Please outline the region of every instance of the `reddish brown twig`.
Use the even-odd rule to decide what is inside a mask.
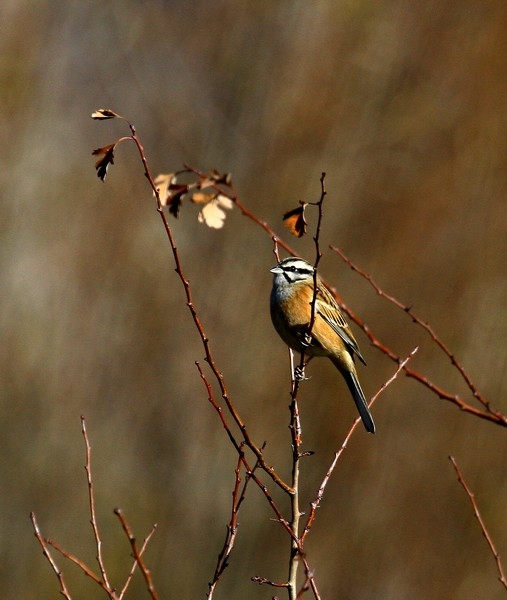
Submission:
[[[448,456],[457,474],[458,480],[465,491],[471,504],[475,516],[478,522],[483,535],[485,538],[495,561],[499,577],[497,577],[507,591],[507,579],[503,569],[499,554],[489,533],[483,520],[476,502],[474,494],[467,484],[453,456]]]
[[[302,348],[297,376],[293,374],[290,412],[291,414],[290,427],[292,447],[292,479],[291,483],[294,493],[291,497],[291,520],[290,524],[293,535],[291,542],[291,550],[289,564],[288,582],[289,600],[296,600],[298,595],[297,580],[297,575],[302,545],[299,536],[299,527],[301,515],[299,504],[299,485],[300,471],[299,464],[301,457],[300,449],[302,438],[302,433],[297,397],[305,366],[305,350],[312,344],[312,333],[316,315],[318,265],[322,255],[320,251],[320,234],[323,215],[323,205],[326,194],[325,183],[325,173],[321,173],[320,181],[321,189],[320,198],[314,205],[318,207],[318,216],[314,238],[316,256],[314,264],[313,281],[313,295],[311,303],[310,319]],[[311,586],[316,588],[312,577],[307,569],[306,576]],[[291,351],[291,367],[293,361]]]
[[[153,587],[149,573],[142,559],[143,554],[148,543],[155,531],[155,524],[139,550],[128,526],[119,509],[115,510],[128,536],[134,551],[134,562],[120,594],[118,594],[115,588],[110,584],[102,554],[102,542],[96,516],[94,491],[91,464],[91,445],[88,437],[85,418],[81,416],[81,427],[86,449],[86,459],[85,468],[87,476],[89,506],[90,510],[90,522],[92,527],[96,549],[96,557],[100,571],[100,575],[96,574],[86,563],[66,550],[57,542],[48,538],[42,538],[34,513],[30,515],[36,536],[43,549],[44,554],[50,563],[53,570],[57,576],[60,584],[60,593],[66,598],[71,600],[62,571],[57,566],[49,551],[48,546],[52,547],[65,558],[74,564],[87,576],[103,589],[111,600],[122,600],[132,579],[137,563],[149,584],[148,588],[154,600],[159,600]]]
[[[312,526],[316,516],[316,511],[319,507],[326,487],[335,469],[337,462],[346,449],[353,433],[356,428],[361,421],[361,417],[356,417],[339,450],[335,452],[334,457],[330,465],[318,490],[317,495],[311,503],[311,507],[304,530],[301,536],[301,544],[305,540]],[[381,387],[372,398],[368,405],[371,408],[378,398],[385,390],[398,376],[418,350],[417,346],[404,360],[400,362],[395,372]]]
[[[246,480],[242,491],[240,495],[241,473],[241,457],[238,457],[235,473],[235,483],[232,495],[232,499],[231,518],[227,527],[226,537],[221,551],[219,554],[213,578],[209,585],[209,591],[207,596],[209,600],[213,597],[214,590],[221,576],[227,567],[229,558],[233,549],[238,529],[238,525],[237,518],[240,505],[244,498],[246,487],[249,479]]]
[[[127,577],[124,585],[120,593],[118,600],[122,600],[126,593],[134,574],[136,569],[139,564],[138,560],[134,556],[134,559],[129,573]],[[157,524],[153,524],[152,528],[148,534],[145,538],[141,547],[139,551],[139,555],[142,556],[144,553],[151,538],[154,534],[157,528]],[[117,508],[114,512],[117,514]]]
[[[315,600],[321,600],[321,596],[318,590],[315,580],[313,571],[310,567],[307,560],[306,556],[302,553],[301,559],[305,568],[305,574],[306,578],[302,588],[300,592],[297,596],[299,598],[303,591],[309,587],[311,588],[315,598]]]
[[[85,575],[91,579],[103,589],[111,600],[119,600],[115,590],[108,588],[100,575],[98,575],[83,561],[63,548],[59,543],[52,539],[46,538],[45,540],[47,544],[51,546],[67,559],[78,567]]]
[[[280,523],[289,534],[294,545],[294,553],[302,560],[305,567],[306,580],[309,581],[316,600],[320,600],[320,598],[316,584],[313,578],[313,572],[310,568],[304,554],[303,546],[294,529],[291,523],[286,520],[272,497],[266,485],[260,480],[255,471],[259,465],[258,462],[252,469],[242,451],[242,445],[236,441],[230,429],[226,418],[221,408],[214,397],[210,384],[198,363],[196,363],[201,377],[206,387],[208,398],[210,402],[220,417],[222,424],[226,430],[229,438],[239,453],[239,459],[245,467],[247,472],[246,475],[255,482],[258,487],[260,488],[276,517],[276,521]],[[262,583],[269,583],[278,587],[285,587],[290,588],[289,583],[279,584],[273,584],[266,579],[262,578],[254,578],[253,580]]]
[[[227,538],[219,558],[215,574],[219,577],[225,568],[236,534],[235,526],[237,514],[235,508],[239,492],[239,476],[241,464],[245,467],[247,480],[251,478],[262,490],[278,520],[291,536],[292,556],[290,581],[286,584],[274,584],[265,580],[261,581],[279,587],[288,587],[291,600],[301,596],[304,590],[311,587],[316,599],[320,598],[311,570],[304,554],[303,543],[315,518],[315,512],[339,457],[343,452],[359,419],[354,424],[326,475],[312,507],[312,511],[302,536],[298,534],[299,509],[298,504],[298,462],[300,458],[301,428],[296,402],[299,385],[298,377],[294,378],[292,389],[291,430],[294,466],[291,486],[284,482],[272,467],[266,463],[263,454],[264,447],[259,448],[250,437],[246,427],[228,394],[224,379],[214,360],[210,344],[193,301],[191,289],[183,269],[173,235],[166,216],[159,192],[150,171],[144,150],[132,125],[126,119],[132,133],[131,138],[137,146],[149,182],[157,202],[157,207],[169,240],[177,273],[182,283],[188,307],[201,339],[207,361],[217,382],[228,413],[241,433],[241,437],[233,432],[221,407],[213,396],[209,383],[199,366],[199,371],[208,391],[210,401],[217,412],[228,435],[238,454],[235,488],[233,494],[233,509]],[[451,360],[453,365],[459,370],[474,395],[486,410],[475,409],[464,402],[457,396],[453,396],[440,389],[422,375],[406,367],[407,360],[403,361],[379,341],[362,322],[345,307],[344,311],[362,327],[374,345],[400,364],[393,380],[403,368],[406,374],[415,378],[441,397],[452,401],[464,410],[507,426],[507,419],[502,415],[490,409],[489,405],[479,393],[464,370],[430,327],[422,322],[406,307],[399,303],[398,307],[404,310],[410,317],[421,325]],[[233,187],[227,183],[228,190],[223,190],[218,179],[208,185],[232,200],[242,213],[263,228],[275,242],[275,250],[280,245],[290,254],[296,254],[289,246],[280,240],[274,231],[267,224],[241,204]],[[254,472],[257,466],[263,469],[275,483],[290,496],[292,504],[292,518],[290,523],[284,518],[265,485]],[[325,194],[324,183],[324,173],[320,181],[322,192],[315,240],[316,244],[316,268],[320,259],[319,238],[322,203]],[[299,559],[304,564],[306,579],[299,593],[295,596],[295,575]],[[244,454],[244,447],[250,448],[256,458],[256,467],[251,468]],[[185,166],[187,172],[197,174],[202,180],[206,175],[191,167]],[[309,329],[311,333],[315,310],[315,297],[312,304],[312,318]],[[304,366],[304,350],[301,354],[301,366]],[[95,538],[100,548],[100,538]],[[376,285],[370,278],[370,284]]]
[[[310,568],[304,556],[300,556],[299,558],[303,563],[305,567],[305,573],[306,575],[305,580],[300,590],[295,596],[296,600],[302,598],[304,593],[310,589],[312,590],[315,600],[321,600],[321,597],[315,582],[313,572]],[[263,577],[255,576],[250,579],[257,583],[279,588],[287,588],[290,592],[290,584],[285,582],[282,583],[273,581]]]
[[[386,293],[378,286],[370,275],[359,268],[338,248],[331,245],[330,248],[341,257],[348,266],[362,277],[367,280],[378,295],[386,299],[407,314],[415,324],[421,327],[429,334],[431,338],[450,360],[452,364],[458,371],[473,395],[486,410],[481,410],[469,405],[456,394],[449,393],[434,384],[421,374],[408,367],[404,369],[407,376],[415,379],[424,385],[440,398],[452,402],[464,411],[507,428],[507,416],[491,408],[490,404],[478,390],[463,366],[459,363],[453,354],[435,332],[431,326],[415,314],[413,310],[392,296]],[[342,307],[351,319],[366,333],[372,344],[379,349],[394,362],[400,362],[400,357],[378,340],[373,334],[368,326],[347,307],[342,304]]]
[[[245,498],[246,492],[250,477],[246,477],[241,489],[240,490],[241,480],[241,474],[242,458],[240,454],[235,471],[235,483],[232,495],[231,519],[227,527],[226,537],[221,551],[219,555],[212,582],[209,585],[209,591],[207,596],[208,600],[212,599],[215,588],[223,573],[228,566],[228,561],[233,549],[238,529],[238,515],[240,507]],[[253,470],[257,469],[258,463],[254,466]]]
[[[507,427],[507,416],[492,408],[473,382],[466,370],[459,362],[430,326],[417,316],[411,309],[384,292],[373,280],[369,275],[360,269],[338,248],[334,246],[330,246],[353,270],[365,278],[372,286],[378,294],[393,302],[393,304],[408,314],[412,320],[425,329],[433,340],[449,358],[452,364],[456,367],[475,398],[484,406],[485,410],[479,409],[467,403],[458,395],[447,391],[436,385],[425,376],[412,368],[405,366],[404,371],[407,376],[414,379],[423,385],[439,398],[453,403],[462,411],[501,426]],[[234,191],[229,194],[223,191],[235,204],[242,213],[265,231],[275,243],[277,247],[281,246],[289,254],[293,256],[297,254],[292,247],[279,238],[278,234],[267,223],[243,205]],[[377,348],[392,360],[398,363],[403,359],[385,345],[375,336],[370,327],[346,306],[343,302],[339,301],[340,306],[344,311],[365,333],[373,346]],[[202,172],[186,164],[188,171],[203,176]],[[329,286],[324,279],[325,284]]]
[[[88,491],[89,497],[90,519],[97,551],[96,557],[99,567],[102,579],[107,590],[111,590],[113,589],[109,582],[107,572],[104,564],[102,552],[102,541],[100,535],[96,517],[95,504],[91,466],[91,448],[87,434],[85,418],[81,415],[81,422],[82,434],[85,442],[86,452],[86,461],[85,468],[87,476]]]
[[[132,550],[134,560],[139,566],[141,572],[145,580],[149,594],[153,600],[160,600],[154,586],[150,571],[147,567],[142,556],[143,553],[150,538],[154,531],[154,528],[145,540],[141,548],[138,548],[135,536],[133,534],[121,510],[118,508],[113,511],[118,517],[123,529],[129,540]]]
[[[184,273],[173,234],[162,205],[159,192],[152,175],[142,146],[133,125],[129,123],[132,134],[132,138],[136,145],[145,169],[145,173],[157,201],[157,209],[161,218],[170,244],[177,273],[182,283],[186,297],[188,307],[204,348],[205,357],[220,388],[222,397],[231,415],[242,433],[245,442],[255,455],[261,466],[277,485],[291,495],[292,490],[279,476],[273,467],[266,462],[259,447],[252,440],[244,423],[229,396],[223,376],[215,362],[211,349],[210,343],[194,304],[189,281]]]
[[[283,516],[280,510],[274,501],[268,488],[259,478],[255,473],[255,469],[259,466],[264,469],[259,461],[254,467],[251,467],[243,452],[242,446],[235,439],[230,429],[226,418],[223,411],[215,399],[208,381],[199,364],[197,365],[200,375],[206,387],[208,394],[208,399],[218,414],[225,429],[230,439],[237,451],[241,460],[245,467],[247,476],[252,479],[261,490],[275,514],[277,520],[286,530],[292,537],[295,537],[292,531],[289,523]],[[264,448],[264,444],[259,451],[262,452]]]
[[[272,587],[281,588],[287,588],[288,584],[285,582],[282,583],[274,582],[266,578],[259,576],[253,576],[250,580],[261,585],[267,585]]]
[[[43,554],[47,559],[59,582],[60,588],[60,594],[67,600],[72,600],[69,590],[68,591],[63,573],[58,567],[47,546],[46,540],[42,537],[34,512],[30,512],[30,517],[34,530],[35,535],[42,548]]]
[[[296,555],[303,556],[304,552],[303,547],[291,523],[285,519],[270,493],[268,487],[256,476],[255,471],[259,465],[258,461],[252,468],[249,464],[243,452],[243,444],[238,443],[232,432],[222,409],[215,399],[211,386],[199,363],[196,363],[199,373],[208,393],[208,399],[211,404],[219,416],[223,426],[226,431],[228,436],[239,455],[238,461],[241,461],[245,467],[247,477],[253,481],[261,490],[276,516],[276,519],[289,534],[294,545],[294,551]],[[310,580],[310,584],[314,592],[316,600],[319,600],[318,591],[306,559],[304,561],[307,579]],[[282,587],[289,587],[288,582]],[[261,451],[265,448],[262,446]]]

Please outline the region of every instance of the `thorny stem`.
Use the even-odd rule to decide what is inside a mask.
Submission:
[[[293,375],[291,401],[291,422],[290,426],[292,443],[293,464],[292,469],[292,486],[294,493],[291,497],[291,527],[293,534],[291,541],[291,549],[288,582],[289,600],[296,600],[298,595],[297,576],[299,563],[302,557],[300,550],[302,542],[299,536],[299,527],[301,514],[299,503],[299,494],[301,430],[301,426],[297,398],[300,380]],[[316,254],[313,276],[314,283],[310,317],[305,342],[302,346],[300,361],[300,371],[304,372],[306,343],[311,344],[312,331],[316,316],[317,285],[318,275],[317,269],[321,256],[319,241],[323,214],[323,203],[326,195],[325,184],[325,173],[322,173],[320,178],[321,190],[320,200],[314,204],[318,207],[318,217],[314,239]],[[314,585],[313,578],[309,573],[307,567],[306,572],[307,579]]]

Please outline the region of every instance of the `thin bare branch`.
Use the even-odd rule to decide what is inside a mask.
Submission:
[[[478,522],[483,535],[485,538],[495,561],[499,576],[498,579],[507,591],[507,580],[500,558],[500,556],[482,518],[473,493],[467,484],[453,456],[448,456],[457,474],[458,480],[465,491],[469,499],[473,509],[474,515]]]
[[[298,595],[297,576],[301,553],[302,556],[302,541],[299,537],[299,527],[301,515],[299,504],[299,487],[302,431],[297,398],[300,384],[302,380],[305,366],[305,350],[312,344],[312,333],[316,315],[316,304],[318,287],[317,283],[318,277],[318,265],[322,255],[320,251],[320,235],[323,216],[323,205],[326,194],[325,183],[325,173],[322,173],[320,180],[321,191],[319,200],[315,204],[318,208],[318,215],[314,239],[316,255],[313,276],[313,295],[311,303],[310,319],[300,357],[300,362],[298,370],[299,376],[293,376],[291,399],[291,417],[290,426],[292,446],[292,479],[291,483],[294,493],[291,497],[291,520],[290,524],[293,535],[291,542],[291,552],[289,562],[288,584],[289,600],[296,600]],[[307,569],[306,576],[314,586],[313,578]],[[293,361],[291,351],[291,366]]]
[[[108,589],[105,583],[100,576],[95,573],[89,566],[80,559],[63,548],[59,543],[52,539],[46,538],[45,540],[47,544],[51,546],[67,559],[74,564],[87,576],[102,588],[108,595],[111,600],[119,600],[114,590]]]
[[[311,528],[316,516],[316,511],[319,507],[327,485],[335,469],[337,462],[346,449],[354,431],[361,421],[361,417],[357,417],[354,421],[339,450],[335,452],[334,457],[330,465],[318,490],[316,498],[311,503],[311,507],[304,530],[301,536],[301,542],[303,543],[307,536]],[[418,350],[417,346],[404,360],[400,362],[395,372],[381,387],[372,398],[368,405],[371,408],[378,398],[385,390],[398,376]]]
[[[199,372],[208,392],[208,396],[209,400],[219,415],[223,425],[227,432],[230,439],[237,451],[245,467],[247,476],[252,479],[261,490],[269,503],[276,516],[276,520],[281,524],[292,537],[294,536],[289,523],[283,516],[280,510],[274,501],[267,486],[258,478],[255,472],[258,466],[264,469],[259,460],[252,468],[243,452],[242,446],[235,439],[229,427],[223,411],[214,398],[210,384],[197,362]],[[260,448],[260,452],[264,450],[264,445]]]
[[[97,522],[95,504],[91,466],[91,448],[87,434],[85,418],[81,415],[81,420],[82,432],[85,443],[86,451],[86,463],[85,467],[87,478],[89,497],[90,519],[95,541],[97,553],[96,557],[99,567],[102,579],[106,589],[112,592],[113,588],[109,581],[103,558],[102,549],[102,542]]]
[[[219,554],[213,578],[209,585],[209,591],[207,596],[208,600],[212,599],[216,586],[225,570],[228,566],[228,560],[233,549],[238,529],[237,518],[239,507],[243,498],[248,478],[246,479],[241,498],[239,492],[241,481],[241,457],[239,457],[235,471],[235,483],[232,495],[232,503],[231,518],[227,528],[226,537],[222,549]]]
[[[330,246],[333,251],[340,255],[347,264],[357,272],[365,277],[373,286],[379,294],[393,300],[395,305],[408,314],[419,323],[446,354],[456,368],[460,371],[461,375],[474,396],[485,408],[485,410],[478,409],[462,400],[458,395],[445,391],[420,373],[408,367],[404,369],[406,375],[414,379],[426,387],[439,398],[453,403],[461,410],[477,417],[507,428],[507,416],[492,408],[489,403],[479,391],[464,368],[456,359],[452,353],[441,341],[430,326],[413,314],[410,308],[386,294],[372,281],[370,277],[350,261],[338,247]],[[242,204],[233,188],[232,193],[222,192],[232,200],[244,216],[251,220],[265,231],[275,243],[275,249],[278,260],[278,247],[282,247],[289,254],[293,256],[297,254],[292,247],[279,238],[278,234],[264,221]],[[339,301],[340,307],[365,333],[373,346],[377,348],[392,360],[398,363],[403,359],[385,345],[374,335],[369,326],[347,307],[344,303]],[[188,170],[196,174],[203,174],[198,170],[187,165]],[[332,289],[327,282],[323,280],[326,285]]]
[[[131,568],[124,585],[117,600],[122,600],[131,582],[136,569],[139,563],[135,557],[134,558]],[[151,538],[154,534],[157,528],[155,523],[152,528],[144,540],[139,552],[141,556],[143,555]]]
[[[147,588],[152,600],[160,600],[154,586],[150,571],[144,562],[142,555],[146,546],[147,541],[146,539],[141,548],[138,548],[135,536],[133,534],[120,508],[118,508],[113,511],[118,517],[125,533],[127,536],[131,545],[134,559],[138,564],[141,572],[146,582]]]
[[[232,496],[231,518],[227,528],[226,537],[221,551],[219,555],[213,579],[209,585],[208,600],[212,599],[215,588],[223,573],[228,566],[228,561],[234,547],[238,529],[238,515],[240,507],[245,499],[247,487],[251,477],[247,476],[240,490],[241,478],[241,466],[243,463],[242,457],[239,455],[235,473],[235,484]],[[252,471],[255,471],[259,465],[257,462]]]
[[[409,368],[405,368],[406,375],[417,380],[424,385],[440,398],[452,402],[464,411],[507,428],[507,416],[493,409],[488,401],[480,392],[465,369],[446,345],[436,333],[432,327],[418,316],[414,312],[410,307],[405,305],[394,297],[384,292],[371,276],[356,265],[345,255],[341,249],[331,245],[331,250],[338,254],[347,265],[367,281],[378,295],[386,299],[409,316],[411,320],[426,331],[434,342],[450,360],[452,364],[457,370],[474,397],[486,410],[481,410],[474,407],[465,402],[457,395],[446,392],[434,384],[421,374]],[[376,338],[366,324],[362,321],[346,307],[342,305],[342,307],[352,320],[366,333],[373,345],[379,349],[392,360],[399,362],[399,357]]]
[[[306,579],[301,591],[301,592],[305,590],[305,588],[309,585],[312,590],[313,594],[314,594],[315,600],[321,600],[321,596],[318,590],[315,580],[313,571],[310,567],[307,560],[306,556],[302,554],[301,559],[305,568]],[[300,596],[300,594],[297,595]]]
[[[245,442],[255,455],[262,469],[271,477],[273,481],[287,493],[292,494],[292,490],[279,476],[273,467],[266,462],[259,447],[252,440],[244,423],[229,396],[223,376],[215,362],[212,352],[210,343],[194,304],[189,281],[184,273],[173,233],[165,214],[158,189],[155,183],[148,164],[143,147],[138,137],[134,126],[129,123],[132,133],[132,137],[137,147],[145,169],[145,173],[157,201],[157,210],[160,215],[170,244],[177,273],[183,285],[189,310],[202,342],[206,359],[220,388],[222,397],[231,415],[242,433]],[[200,175],[205,175],[198,171],[185,167],[190,171]],[[222,191],[218,184],[209,186]]]
[[[67,600],[73,600],[67,587],[63,573],[58,567],[47,546],[46,541],[42,536],[36,519],[35,513],[31,511],[30,516],[34,530],[34,534],[42,548],[43,554],[48,561],[58,580],[60,587],[60,594]]]
[[[281,583],[274,582],[266,578],[259,576],[253,576],[250,580],[261,585],[267,585],[272,587],[281,588],[287,588],[288,586],[287,582]]]

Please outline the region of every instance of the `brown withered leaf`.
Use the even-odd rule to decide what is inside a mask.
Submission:
[[[95,149],[92,153],[92,155],[102,156],[95,164],[95,167],[97,171],[97,175],[103,182],[107,174],[108,168],[110,164],[114,164],[114,154],[113,152],[116,145],[115,143],[106,146],[101,148]]]
[[[155,178],[154,182],[158,189],[160,201],[162,206],[168,206],[170,214],[171,214],[177,218],[179,213],[184,196],[189,190],[189,186],[185,184],[178,184],[175,173],[171,173],[167,174],[160,174]]]
[[[167,204],[169,207],[169,212],[176,218],[178,218],[182,202],[185,195],[188,191],[188,185],[174,183],[169,185],[170,198]]]
[[[209,228],[219,229],[223,227],[226,218],[226,214],[223,209],[232,209],[234,204],[232,200],[223,195],[217,195],[216,197],[208,201],[198,214],[198,219],[199,223],[205,223]]]
[[[224,174],[219,173],[216,169],[212,169],[211,172],[211,176],[215,183],[225,185],[229,187],[232,185],[232,177],[231,173],[222,173]]]
[[[167,206],[169,203],[171,198],[171,194],[169,189],[170,185],[176,182],[175,173],[170,173],[168,174],[160,174],[153,180],[158,190],[159,194],[160,202],[162,206]]]
[[[217,197],[217,193],[211,193],[195,192],[191,197],[192,202],[200,204],[206,204]]]
[[[232,177],[230,173],[221,174],[216,169],[212,169],[209,174],[202,174],[199,176],[199,180],[196,186],[199,189],[204,189],[213,186],[217,184],[221,184],[226,186],[231,187],[232,183]]]
[[[306,232],[307,222],[306,222],[304,213],[307,203],[300,201],[300,206],[295,209],[289,211],[284,214],[283,217],[284,226],[294,235],[300,239]]]
[[[114,118],[118,117],[119,115],[110,109],[98,109],[98,110],[93,113],[92,113],[91,117],[96,120],[102,120]]]

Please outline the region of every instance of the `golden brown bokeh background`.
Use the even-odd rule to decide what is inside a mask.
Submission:
[[[123,144],[104,184],[94,175],[92,150],[128,133],[119,121],[93,122],[89,115],[99,107],[111,108],[135,122],[154,172],[171,172],[187,162],[198,168],[230,171],[242,201],[281,232],[302,256],[313,257],[312,236],[298,242],[281,228],[281,215],[302,200],[318,199],[320,172],[327,171],[327,197],[321,243],[337,245],[382,285],[430,322],[495,408],[507,413],[507,42],[507,5],[504,0],[422,1],[157,1],[89,2],[3,0],[0,8],[1,218],[0,274],[1,386],[0,596],[42,600],[59,597],[57,583],[33,536],[28,516],[34,510],[45,533],[93,565],[94,553],[88,515],[80,415],[85,414],[93,446],[98,515],[112,577],[119,579],[127,572],[129,547],[111,510],[120,505],[140,539],[156,521],[159,527],[146,556],[161,598],[204,598],[228,520],[236,457],[207,401],[194,364],[204,354],[189,315],[164,233],[134,148]],[[357,431],[328,488],[307,548],[323,598],[457,600],[505,597],[493,560],[447,457],[454,454],[472,488],[500,552],[507,556],[507,430],[462,413],[411,380],[400,378],[375,406],[376,436]],[[185,206],[173,228],[196,303],[232,397],[258,443],[266,439],[268,459],[287,475],[289,466],[287,354],[269,322],[268,304],[273,258],[271,240],[236,210],[229,214],[224,230],[214,232],[197,223],[195,206]],[[378,296],[336,256],[327,250],[320,267],[348,304],[400,356],[420,345],[412,366],[439,385],[470,400],[466,387],[426,334]],[[282,581],[286,575],[288,542],[260,493],[252,487],[242,510],[237,548],[215,598],[272,598],[275,590],[248,582],[253,574]],[[356,412],[340,379],[328,361],[313,362],[302,395],[305,447],[317,453],[303,464],[303,506],[307,506]],[[372,395],[395,368],[355,329],[369,366],[359,370],[365,390]],[[76,600],[104,597],[87,578],[61,559]],[[129,597],[146,597],[140,581]]]

